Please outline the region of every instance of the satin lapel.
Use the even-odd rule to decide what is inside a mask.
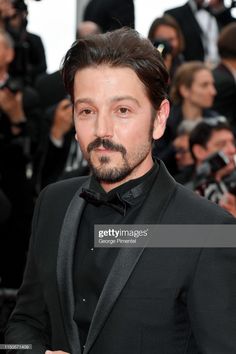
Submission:
[[[124,248],[120,250],[106,281],[93,316],[85,346],[84,354],[87,354],[92,346],[98,335],[115,302],[126,283],[144,249],[142,248],[134,248],[132,249]]]
[[[92,319],[85,347],[84,354],[88,353],[95,341],[107,318],[112,308],[134,269],[145,248],[121,248],[105,283]],[[169,202],[176,188],[176,183],[172,177],[170,176],[162,162],[160,162],[160,167],[156,181],[150,191],[150,193],[143,205],[142,209],[135,222],[135,224],[156,224],[161,223],[162,217]]]
[[[84,188],[88,188],[90,182],[89,178],[79,189],[74,196],[67,210],[63,223],[60,235],[59,247],[58,247],[57,270],[57,276],[59,295],[65,328],[66,333],[70,347],[70,354],[81,354],[78,330],[77,326],[73,319],[74,313],[74,303],[73,280],[73,265],[74,251],[77,234],[78,225],[85,203],[83,199],[79,197],[83,187]]]

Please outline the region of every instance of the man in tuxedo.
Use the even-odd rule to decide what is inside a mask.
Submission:
[[[211,0],[207,1],[201,0],[188,0],[184,5],[167,10],[165,13],[170,15],[175,18],[179,25],[183,34],[185,42],[185,49],[183,53],[186,60],[196,60],[207,61],[214,64],[218,59],[217,42],[218,34],[222,27],[236,20],[231,15],[231,8],[225,8],[223,0]]]
[[[152,141],[159,138],[163,133],[169,112],[167,93],[168,75],[160,55],[149,41],[130,28],[114,31],[80,40],[67,52],[62,69],[65,85],[72,98],[77,139],[92,171],[92,176],[63,181],[47,187],[41,194],[38,201],[33,222],[32,236],[23,284],[19,292],[17,304],[6,330],[6,343],[30,343],[34,354],[55,353],[114,354],[195,353],[234,354],[236,349],[235,330],[235,272],[236,252],[232,249],[166,248],[94,248],[94,224],[206,224],[235,223],[235,219],[221,209],[177,184],[169,174],[161,161],[154,162],[152,158]]]

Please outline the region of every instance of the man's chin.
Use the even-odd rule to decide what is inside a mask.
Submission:
[[[92,170],[98,170],[102,172],[106,173],[106,171],[112,170],[115,168],[116,168],[123,164],[117,159],[113,159],[105,154],[104,155],[96,156],[90,156],[90,158],[88,161],[89,164]]]
[[[99,167],[95,166],[91,166],[91,169],[94,176],[99,182],[110,183],[110,184],[119,182],[126,178],[131,172],[130,168],[125,166],[121,167],[121,168],[109,166],[100,165]]]

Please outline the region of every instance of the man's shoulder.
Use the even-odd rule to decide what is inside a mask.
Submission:
[[[216,204],[210,201],[205,198],[198,195],[192,191],[177,183],[176,191],[169,210],[174,219],[178,220],[178,224],[182,222],[182,223],[193,224],[228,224],[236,223],[236,219],[234,218],[227,212]]]
[[[90,177],[88,176],[84,176],[80,177],[76,177],[70,178],[63,180],[50,184],[46,187],[44,189],[48,195],[48,193],[50,193],[54,194],[55,193],[61,193],[61,192],[65,193],[74,194],[84,183],[88,181]]]
[[[75,194],[82,185],[88,181],[90,177],[86,176],[82,176],[84,177],[78,177],[66,179],[55,183],[50,184],[44,188],[40,194],[39,199],[45,203],[50,204],[52,204],[58,207],[62,206],[67,207]]]

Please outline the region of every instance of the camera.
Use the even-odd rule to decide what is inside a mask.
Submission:
[[[154,39],[153,44],[154,46],[159,52],[162,56],[164,59],[169,53],[171,56],[173,49],[171,45],[168,40],[166,40],[158,37]]]
[[[202,195],[206,196],[209,192],[210,189],[213,190],[212,188],[209,188],[209,186],[214,184],[216,185],[218,184],[214,178],[214,174],[229,164],[230,162],[227,156],[221,151],[220,151],[211,155],[206,159],[204,161],[201,165],[197,167],[196,171],[196,175],[194,181],[194,190],[197,190]],[[236,168],[230,174],[222,178],[222,182],[223,182],[228,192],[236,196]]]
[[[227,187],[228,191],[232,194],[236,196],[236,170],[234,170],[231,174],[223,178],[223,181]]]
[[[217,171],[226,166],[229,162],[229,160],[225,154],[221,151],[220,151],[213,154],[212,154],[207,158],[204,161],[197,169],[197,174],[199,177],[202,176],[205,178],[206,178],[217,172]]]

